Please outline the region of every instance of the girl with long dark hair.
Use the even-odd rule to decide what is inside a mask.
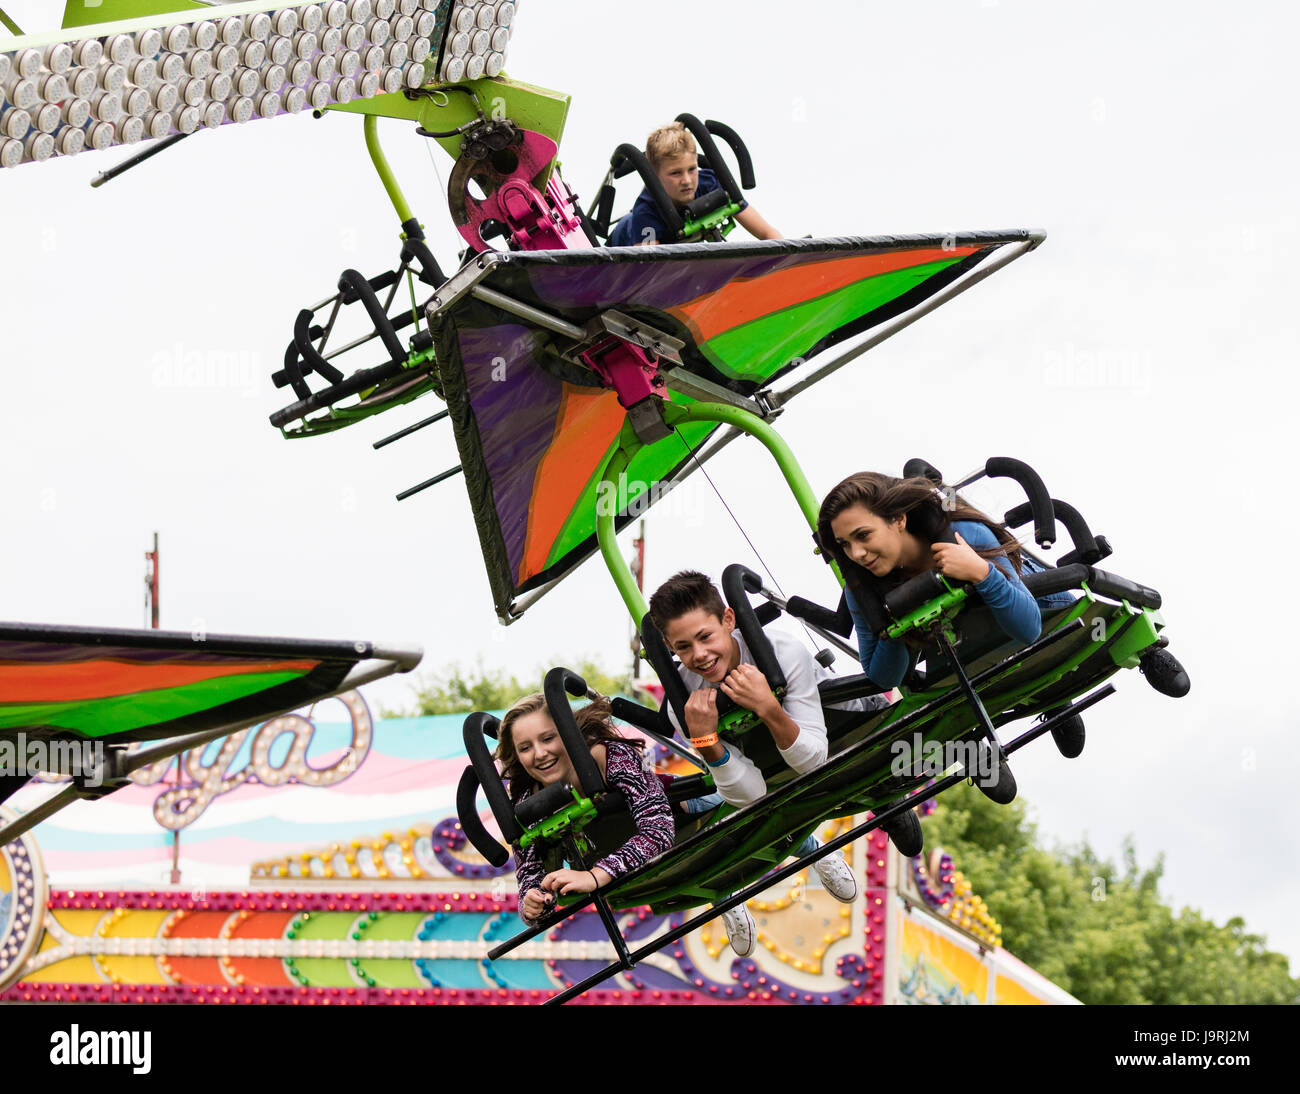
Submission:
[[[819,538],[846,575],[846,599],[854,620],[863,671],[882,689],[900,684],[910,663],[906,643],[877,636],[853,591],[854,584],[880,602],[892,588],[929,569],[951,579],[969,582],[1006,634],[1026,644],[1035,640],[1041,631],[1040,606],[1019,577],[1028,562],[1014,536],[1002,525],[926,478],[901,479],[864,471],[846,478],[827,495],[819,513]],[[1043,607],[1072,601],[1069,593],[1043,599]]]

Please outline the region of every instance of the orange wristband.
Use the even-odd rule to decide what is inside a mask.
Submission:
[[[715,744],[719,741],[718,734],[715,732],[703,737],[691,737],[690,742],[696,749],[710,746]]]

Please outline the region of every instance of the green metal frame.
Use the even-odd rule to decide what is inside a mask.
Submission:
[[[477,118],[479,105],[490,118],[508,118],[522,128],[541,133],[560,145],[572,97],[563,93],[514,80],[503,75],[454,85],[472,90],[473,96],[436,87],[423,89],[409,97],[404,91],[328,107],[328,111],[388,117],[416,122],[429,132],[447,132]],[[460,136],[433,138],[454,160],[459,154]]]
[[[570,103],[570,96],[500,77],[465,83],[474,93],[473,97],[436,88],[428,89],[412,97],[399,93],[327,108],[341,113],[355,113],[363,115],[363,134],[368,154],[401,226],[417,219],[380,144],[377,118],[388,117],[417,122],[429,131],[448,131],[477,118],[480,106],[493,117],[509,117],[524,128],[538,131],[559,143]],[[281,428],[282,436],[295,440],[334,431],[412,400],[437,388],[437,379],[431,376],[427,383],[416,385],[399,397],[369,406],[364,405],[365,393],[359,403],[329,407],[324,413]],[[405,367],[412,370],[426,367],[435,359],[432,349],[411,353]],[[455,159],[459,152],[460,137],[434,138]],[[406,241],[408,232],[402,230],[398,237]]]
[[[940,580],[945,587],[945,591],[929,601],[912,610],[905,617],[886,628],[885,637],[892,639],[898,639],[915,630],[928,628],[943,621],[951,621],[966,602],[968,594],[967,589],[953,586],[945,579],[940,576]]]
[[[699,233],[721,226],[721,233],[724,237],[732,231],[735,226],[734,218],[741,210],[740,204],[732,202],[698,220],[687,218],[682,229],[682,236],[684,241],[688,241]]]
[[[365,142],[373,164],[388,195],[397,213],[399,220],[403,224],[412,219],[414,215],[409,206],[384,153],[379,143],[378,134],[377,114],[367,112],[363,121],[363,130]]]
[[[703,402],[686,405],[663,403],[664,419],[670,427],[696,422],[711,422],[730,425],[758,439],[773,456],[801,511],[811,528],[815,529],[819,507],[812,489],[788,444],[766,421],[745,409],[724,404]],[[614,507],[598,507],[596,515],[596,532],[601,555],[636,626],[640,626],[649,607],[617,546]],[[618,481],[633,457],[644,445],[628,421],[624,426],[614,449],[601,470],[596,497],[617,497]],[[614,489],[612,494],[601,488],[607,484]]]
[[[555,813],[538,822],[525,831],[520,838],[520,848],[526,848],[539,839],[553,841],[567,833],[576,836],[588,824],[597,817],[596,805],[574,788],[570,788],[573,795],[574,801]]]

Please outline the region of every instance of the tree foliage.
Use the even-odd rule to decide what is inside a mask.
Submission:
[[[479,711],[503,711],[522,697],[541,690],[544,676],[550,666],[540,667],[522,680],[501,670],[488,670],[480,656],[472,669],[465,669],[458,663],[421,675],[413,685],[414,703],[410,709],[383,712],[386,717],[406,717]],[[591,658],[567,665],[585,679],[589,686],[602,694],[611,696],[628,692],[631,684],[630,675],[619,676],[609,673]]]
[[[1300,1001],[1300,979],[1291,978],[1286,955],[1266,950],[1266,938],[1248,932],[1242,919],[1235,917],[1220,927],[1189,907],[1176,912],[1159,898],[1158,886],[1164,870],[1161,856],[1147,869],[1140,868],[1132,839],[1124,843],[1121,864],[1100,859],[1087,843],[1049,850],[1038,845],[1036,826],[1027,821],[1023,800],[999,807],[968,785],[942,795],[937,812],[925,822],[927,844],[945,849],[1001,924],[1007,949],[1083,1001],[1092,1004],[1294,1004]]]

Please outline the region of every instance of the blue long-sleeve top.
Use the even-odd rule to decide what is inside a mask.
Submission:
[[[990,559],[989,575],[972,586],[1007,635],[1025,644],[1031,643],[1040,636],[1042,621],[1039,604],[1026,587],[1007,558],[1000,556]],[[851,592],[846,589],[846,601],[852,616],[859,642],[860,660],[863,670],[882,689],[897,686],[905,675],[910,659],[908,647],[903,641],[877,637],[871,630]],[[954,521],[950,527],[976,550],[999,547],[997,537],[984,524],[973,521]],[[1057,601],[1063,594],[1045,598],[1044,603]],[[1064,594],[1066,603],[1074,598]]]

